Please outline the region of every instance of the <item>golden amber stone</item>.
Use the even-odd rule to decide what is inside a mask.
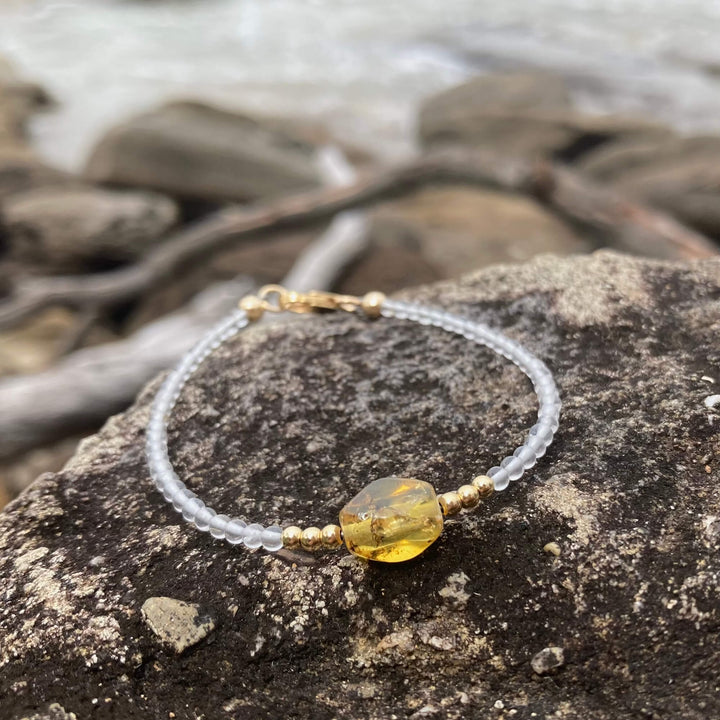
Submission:
[[[365,558],[386,562],[399,562],[411,559],[421,553],[439,537],[443,526],[442,512],[432,485],[426,482],[410,478],[387,477],[372,482],[350,501],[340,512],[340,522],[346,545],[351,552]]]

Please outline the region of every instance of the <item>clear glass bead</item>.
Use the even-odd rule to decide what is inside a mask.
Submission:
[[[523,473],[523,463],[516,456],[508,456],[501,461],[501,466],[508,475],[510,481],[514,481],[520,478]]]
[[[488,471],[488,476],[492,478],[494,485],[496,491],[501,491],[507,488],[509,484],[509,477],[506,471],[502,468],[498,466],[495,466]]]
[[[210,523],[216,515],[215,511],[205,505],[203,508],[199,509],[195,516],[193,521],[198,530],[205,531],[209,530]]]
[[[205,507],[204,503],[199,498],[195,497],[187,502],[183,508],[182,513],[183,518],[188,522],[192,522],[194,519],[196,514],[201,508]]]
[[[210,534],[214,537],[220,539],[224,538],[226,529],[230,519],[227,515],[216,515],[211,521],[209,525]]]
[[[246,547],[253,549],[259,548],[262,543],[261,536],[264,529],[262,525],[257,523],[253,523],[246,528],[243,541]]]
[[[232,518],[229,522],[225,530],[225,538],[229,543],[234,545],[242,543],[244,539],[247,525],[246,522],[238,518]]]
[[[261,533],[261,541],[264,549],[273,552],[280,550],[283,546],[282,537],[282,529],[278,526],[270,526]]]
[[[194,497],[194,493],[186,488],[184,488],[173,496],[172,503],[176,511],[182,511],[185,505],[190,498]]]

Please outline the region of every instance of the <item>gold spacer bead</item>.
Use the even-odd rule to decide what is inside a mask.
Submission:
[[[322,546],[322,531],[316,527],[310,527],[302,530],[301,541],[301,546],[307,550],[316,550]]]
[[[473,508],[479,503],[480,497],[478,489],[472,485],[466,484],[457,489],[457,494],[459,497],[463,508]]]
[[[295,526],[289,526],[284,529],[282,533],[282,538],[283,546],[287,548],[296,548],[301,544],[302,528]]]
[[[242,298],[239,304],[240,308],[245,311],[249,321],[253,322],[262,318],[265,308],[263,301],[259,298],[254,296],[247,296]]]
[[[325,548],[336,548],[342,545],[342,536],[341,529],[339,526],[332,524],[324,526],[321,532],[322,543]]]
[[[459,496],[457,492],[452,491],[441,494],[438,498],[438,501],[444,515],[453,515],[458,513],[462,508],[462,504]]]
[[[361,308],[369,318],[378,318],[381,314],[382,306],[386,299],[386,297],[384,293],[377,291],[372,291],[364,295],[361,301]]]
[[[478,491],[480,499],[485,499],[491,496],[495,490],[493,480],[488,476],[482,475],[474,478],[471,483]]]

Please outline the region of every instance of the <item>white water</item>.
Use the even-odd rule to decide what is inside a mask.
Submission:
[[[541,67],[557,70],[569,77],[579,102],[588,110],[650,114],[686,130],[720,130],[720,77],[704,71],[703,66],[720,67],[720,0],[133,0],[0,0],[0,53],[8,56],[26,75],[46,85],[61,103],[57,111],[38,119],[34,127],[37,144],[48,158],[68,168],[80,165],[97,136],[120,119],[172,97],[195,96],[234,107],[269,113],[316,116],[326,120],[343,136],[399,154],[411,146],[414,109],[421,98],[476,73],[498,68]]]

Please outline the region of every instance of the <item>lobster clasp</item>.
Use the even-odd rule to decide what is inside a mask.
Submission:
[[[359,297],[322,291],[312,290],[305,292],[290,290],[279,285],[266,285],[261,288],[256,296],[248,296],[241,301],[240,305],[248,314],[250,320],[258,319],[265,312],[278,313],[282,312],[309,313],[320,310],[353,312],[362,306],[363,299]]]
[[[278,285],[266,285],[260,289],[258,296],[262,300],[268,303],[270,312],[280,312],[287,311],[297,313],[308,313],[318,310],[343,310],[352,312],[360,305],[361,299],[356,297],[328,292],[313,290],[302,292],[287,289]],[[272,304],[271,298],[275,298],[276,305]]]

